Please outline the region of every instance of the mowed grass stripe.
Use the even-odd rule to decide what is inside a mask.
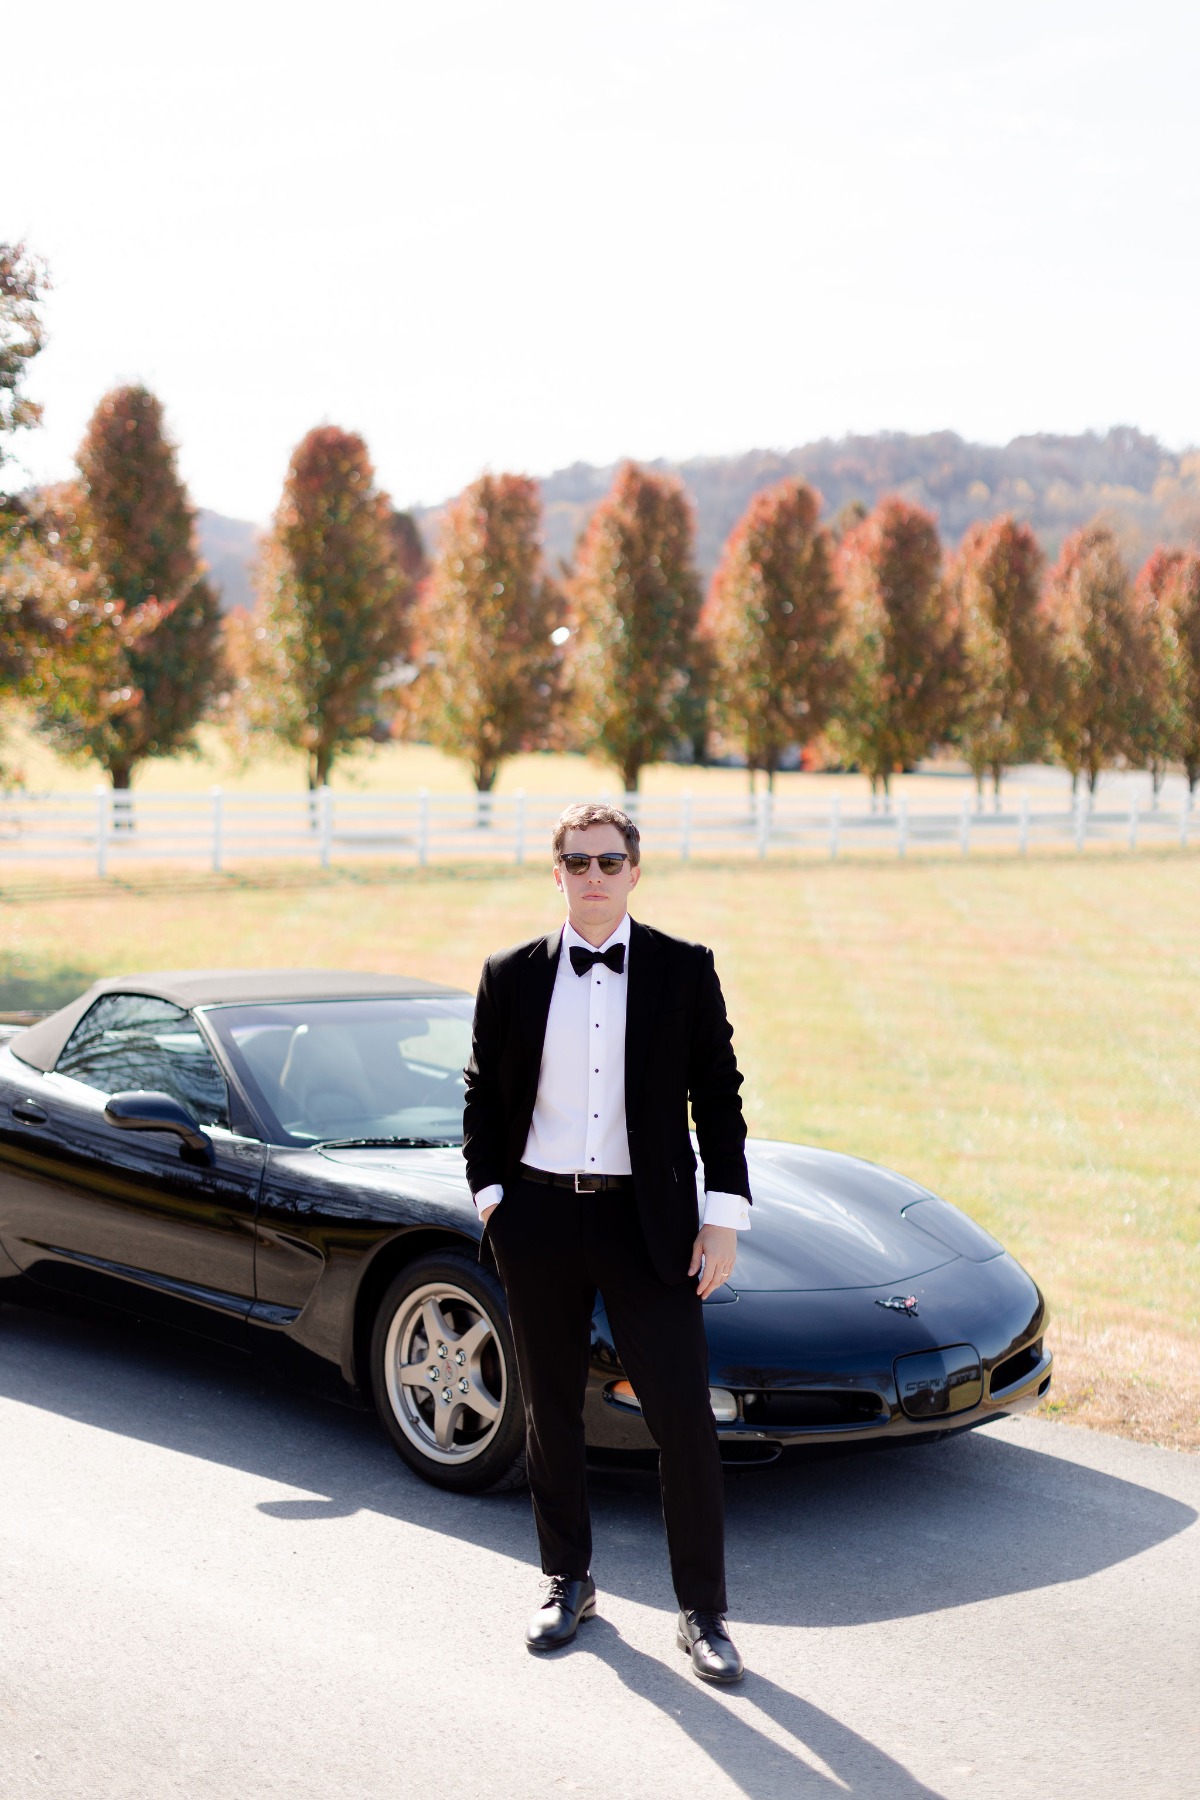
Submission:
[[[1060,1368],[1053,1408],[1136,1435],[1200,1448],[1200,958],[1195,858],[1145,855],[1125,859],[648,865],[635,902],[641,918],[714,945],[735,1026],[751,1132],[815,1142],[895,1166],[963,1205],[1004,1240],[1040,1280],[1055,1312]],[[560,908],[545,869],[465,865],[453,871],[247,872],[197,885],[157,871],[113,889],[58,895],[43,879],[36,901],[8,895],[0,909],[0,1005],[26,1002],[64,966],[106,973],[143,967],[318,964],[411,971],[473,988],[484,952],[556,924]]]

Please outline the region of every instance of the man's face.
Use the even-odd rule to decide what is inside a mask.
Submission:
[[[577,931],[594,944],[600,944],[616,929],[627,909],[629,894],[640,878],[640,868],[624,860],[615,874],[603,874],[593,859],[584,873],[574,875],[560,860],[554,863],[554,880],[566,899],[570,922]],[[619,854],[628,852],[624,836],[614,824],[604,823],[568,830],[561,849],[564,854],[578,853],[592,857],[607,853]]]

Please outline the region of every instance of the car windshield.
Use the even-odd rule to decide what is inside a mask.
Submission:
[[[461,1145],[464,1090],[463,1070],[470,1048],[472,1001],[464,995],[433,998],[344,1000],[229,1006],[207,1009],[205,1017],[223,1045],[231,1066],[280,1141],[299,1145],[338,1140],[410,1140]]]

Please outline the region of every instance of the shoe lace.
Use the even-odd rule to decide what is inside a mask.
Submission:
[[[542,1585],[545,1590],[544,1606],[565,1605],[569,1597],[569,1590],[575,1578],[565,1575],[551,1575],[543,1578]]]
[[[727,1636],[724,1614],[716,1611],[704,1610],[692,1610],[688,1615],[698,1635],[707,1637],[712,1635]]]

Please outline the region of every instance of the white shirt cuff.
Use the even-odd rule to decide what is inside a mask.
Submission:
[[[478,1213],[493,1205],[498,1204],[503,1198],[504,1191],[502,1184],[492,1184],[480,1190],[473,1195],[474,1204]]]
[[[701,1223],[743,1231],[751,1230],[750,1208],[745,1196],[711,1191],[705,1193]]]

